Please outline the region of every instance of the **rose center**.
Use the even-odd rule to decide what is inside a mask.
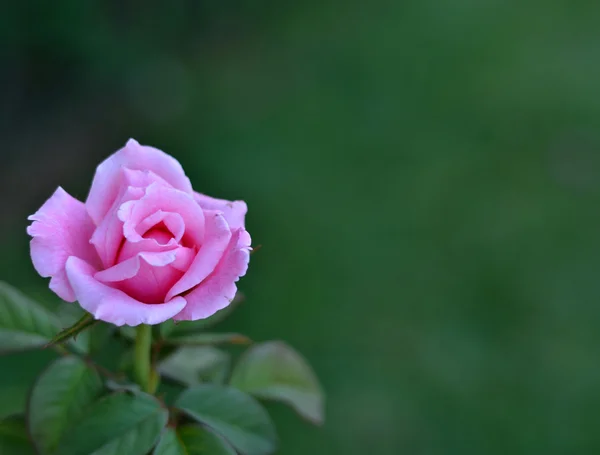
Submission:
[[[156,241],[160,245],[166,245],[174,236],[172,232],[167,228],[165,224],[161,222],[157,225],[153,227],[143,234],[143,237],[147,239],[152,239]]]

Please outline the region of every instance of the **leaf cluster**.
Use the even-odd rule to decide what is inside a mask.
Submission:
[[[27,385],[27,399],[4,407],[0,402],[0,455],[236,455],[269,455],[277,449],[276,429],[261,401],[272,400],[287,404],[301,416],[315,424],[323,423],[323,392],[313,372],[303,357],[283,342],[252,343],[246,336],[234,333],[215,333],[206,331],[222,320],[233,310],[235,304],[205,320],[177,324],[169,321],[153,328],[152,371],[156,378],[157,394],[144,393],[132,380],[133,342],[136,329],[129,327],[118,328],[94,319],[71,304],[65,304],[55,313],[8,285],[0,282],[0,354],[37,349],[51,350],[56,353],[54,359],[39,375],[32,386]],[[241,345],[246,351],[237,356]]]

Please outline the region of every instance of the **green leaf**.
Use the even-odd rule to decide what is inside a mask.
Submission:
[[[247,344],[251,342],[249,338],[243,335],[235,333],[199,333],[195,334],[180,334],[164,340],[165,344],[172,345],[194,345],[201,346],[205,345],[228,344]]]
[[[33,348],[45,345],[59,329],[58,319],[43,307],[6,283],[0,281],[0,353]]]
[[[302,356],[283,342],[267,342],[251,347],[240,360],[234,369],[230,383],[232,386],[261,398],[277,400],[284,402],[291,406],[303,417],[316,424],[320,424],[324,421],[323,400],[323,393],[318,381],[311,368]]]
[[[145,394],[135,394],[117,393],[108,396],[94,403],[81,418],[76,421],[61,441],[56,454],[63,455],[144,455],[152,449],[168,420],[168,413],[155,398]]]
[[[223,382],[229,369],[230,362],[230,358],[229,354],[212,347],[207,346],[203,347],[189,346],[185,346],[178,349],[161,362],[158,367],[158,371],[166,377],[190,386],[199,384],[204,379],[213,382]]]
[[[174,429],[170,428],[166,428],[163,432],[159,441],[159,442],[153,452],[153,455],[190,455],[183,442],[179,437],[177,433]]]
[[[168,320],[160,325],[160,331],[163,338],[167,338],[171,334],[188,334],[206,329],[219,323],[225,319],[245,300],[245,296],[240,292],[238,291],[233,300],[229,305],[208,318],[194,321],[186,321],[176,322],[172,320]]]
[[[76,337],[80,333],[98,322],[90,313],[86,313],[76,322],[71,326],[64,329],[54,336],[46,346],[49,347],[59,343],[62,343]]]
[[[156,395],[168,406],[172,406],[175,401],[185,388],[184,386],[170,382],[166,381],[161,381],[157,390]]]
[[[53,351],[35,350],[26,352],[18,352],[0,357],[0,419],[9,415],[25,413],[27,405],[27,401],[30,390],[35,380],[39,375],[57,356]]]
[[[98,373],[76,357],[63,357],[54,362],[39,378],[34,386],[30,397],[28,409],[28,424],[30,432],[39,452],[44,455],[54,453],[61,437],[70,424],[78,419],[86,408],[92,403],[102,390],[102,383]]]
[[[30,442],[28,437],[24,419],[19,416],[15,416],[0,421],[0,454],[5,455],[35,455],[34,449]]]
[[[158,444],[152,455],[236,455],[235,451],[224,439],[207,428],[195,425],[187,425],[175,430],[169,427],[164,431]]]
[[[234,388],[210,384],[202,384],[184,391],[176,401],[175,405],[192,418],[207,425],[221,435],[240,452],[245,455],[262,455],[272,453],[276,447],[276,439],[275,429],[265,409],[252,397]]]
[[[193,455],[236,455],[236,452],[226,440],[212,431],[208,428],[195,425],[186,425],[177,430],[177,433],[184,446],[187,451],[186,454]]]

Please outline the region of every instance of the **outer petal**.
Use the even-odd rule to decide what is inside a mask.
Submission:
[[[228,224],[221,212],[213,211],[205,211],[205,237],[204,242],[190,267],[177,283],[171,288],[167,294],[167,300],[192,288],[200,283],[215,270],[228,246],[232,235]]]
[[[172,319],[177,320],[194,320],[207,318],[230,304],[234,297],[237,290],[236,283],[241,276],[245,275],[249,260],[250,237],[244,229],[239,229],[233,233],[227,250],[214,272],[194,289],[184,296],[188,305]]]
[[[197,203],[205,210],[219,210],[223,213],[231,229],[233,230],[245,227],[245,216],[247,212],[247,206],[245,202],[240,200],[236,201],[231,201],[213,198],[209,196],[196,192],[193,195]]]
[[[140,145],[137,141],[130,139],[124,147],[112,155],[98,166],[95,175],[86,203],[87,210],[94,222],[98,225],[106,214],[117,197],[121,186],[120,182],[122,178],[121,168],[124,167],[135,170],[151,171],[179,190],[192,194],[191,184],[178,161],[165,153],[153,147]]]
[[[177,297],[165,303],[159,304],[145,304],[130,297],[121,291],[101,283],[94,278],[96,269],[78,258],[72,256],[67,260],[66,267],[67,275],[77,298],[81,306],[96,318],[119,326],[124,325],[135,326],[143,323],[153,325],[166,321],[182,310],[187,302],[181,297]]]
[[[99,259],[93,247],[88,243],[95,226],[87,213],[84,204],[71,196],[60,187],[54,193],[35,214],[31,215],[28,219],[34,221],[27,229],[27,233],[33,237],[30,243],[32,261],[37,272],[44,277],[51,277],[50,287],[61,299],[72,302],[76,299],[65,272],[65,264],[69,256],[75,256],[94,265],[99,264]]]

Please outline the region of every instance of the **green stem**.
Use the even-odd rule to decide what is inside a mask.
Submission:
[[[134,368],[135,378],[138,383],[144,392],[150,392],[151,363],[150,360],[152,336],[152,328],[148,325],[142,324],[136,327],[136,334],[134,356]]]

